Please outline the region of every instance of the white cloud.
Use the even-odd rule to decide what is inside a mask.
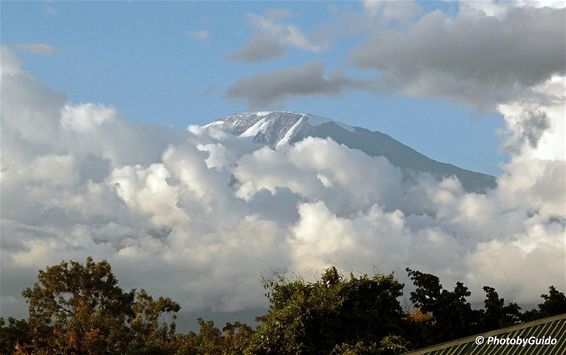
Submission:
[[[21,60],[17,57],[18,56],[6,47],[0,47],[0,52],[1,58],[0,56],[1,69],[3,74],[14,75],[21,71]]]
[[[557,131],[565,96],[555,94],[563,81],[555,78],[538,88],[539,95],[529,102],[536,112],[543,112],[550,124],[541,133],[521,123],[522,101],[500,107],[508,124],[502,137],[515,147],[496,188],[484,195],[465,192],[457,180],[449,178],[439,183],[421,175],[412,186],[401,181],[399,171],[383,158],[372,158],[328,140],[311,138],[275,152],[211,128],[191,127],[184,133],[123,120],[115,108],[95,103],[70,103],[21,68],[12,52],[3,53],[1,124],[1,209],[2,310],[23,311],[19,291],[32,283],[38,269],[65,259],[106,258],[111,262],[123,288],[143,287],[156,294],[167,294],[181,303],[185,310],[235,311],[265,305],[259,277],[275,271],[296,272],[308,277],[331,264],[348,271],[395,271],[401,279],[406,266],[440,275],[444,284],[460,280],[471,285],[476,300],[482,296],[480,288],[484,282],[496,287],[507,300],[534,303],[549,284],[565,289],[564,270],[556,266],[566,263],[564,244],[565,161],[553,151],[563,136]]]
[[[402,194],[400,169],[394,167],[384,158],[372,158],[356,150],[351,150],[328,139],[324,140],[311,138],[307,138],[283,152],[263,148],[241,158],[233,172],[235,177],[242,183],[235,186],[236,194],[246,200],[265,188],[273,194],[279,188],[286,188],[308,200],[316,201],[323,200],[339,215],[349,215],[368,208],[375,204],[390,205]]]
[[[503,1],[495,0],[483,0],[481,1],[460,1],[459,5],[463,11],[472,10],[481,11],[488,16],[499,17],[503,17],[511,9],[515,7],[539,8],[543,8],[545,7],[558,9],[566,7],[565,1],[547,0],[536,0],[538,1],[526,0]]]
[[[117,113],[115,108],[97,104],[88,103],[76,106],[66,105],[63,109],[61,115],[62,116],[60,121],[63,128],[67,130],[71,130],[79,133],[83,133],[91,131],[97,127],[107,124],[113,121],[116,122],[117,118]]]
[[[520,300],[527,300],[531,297],[526,287],[521,287],[521,283],[528,282],[533,289],[543,290],[548,288],[548,282],[554,282],[560,286],[555,286],[563,289],[565,272],[564,225],[560,223],[550,223],[546,224],[535,223],[531,226],[526,226],[525,231],[514,236],[510,240],[504,241],[495,239],[478,244],[474,253],[467,258],[471,272],[468,277],[470,284],[474,287],[480,287],[484,284],[505,285],[500,289]],[[541,277],[542,269],[546,275]]]
[[[527,155],[535,158],[549,160],[566,160],[566,150],[563,145],[566,140],[566,129],[564,117],[565,113],[566,92],[563,90],[566,86],[566,78],[562,76],[554,76],[547,81],[533,88],[533,97],[510,102],[499,105],[498,110],[505,118],[506,128],[501,132],[506,138],[506,148],[516,153],[520,151],[523,156]]]
[[[415,1],[411,0],[399,1],[377,0],[363,0],[362,6],[365,13],[371,17],[379,17],[386,21],[392,21],[407,22],[412,20],[418,16],[422,11],[420,5]]]

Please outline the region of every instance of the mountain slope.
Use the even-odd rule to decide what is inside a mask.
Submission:
[[[465,189],[470,192],[482,192],[495,186],[495,177],[488,175],[463,169],[450,164],[439,162],[428,157],[401,143],[389,136],[380,132],[357,127],[351,127],[329,119],[308,114],[288,112],[258,112],[256,113],[242,113],[229,116],[215,121],[205,126],[218,128],[235,135],[252,139],[255,143],[263,144],[275,149],[297,142],[307,137],[329,138],[350,148],[360,150],[372,157],[384,156],[395,166],[399,167],[403,172],[405,177],[410,179],[414,173],[422,172],[429,173],[438,178],[456,176],[460,181]]]

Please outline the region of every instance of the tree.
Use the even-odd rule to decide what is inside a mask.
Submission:
[[[90,256],[84,265],[76,261],[64,262],[39,271],[38,282],[31,288],[26,288],[22,293],[29,306],[29,324],[32,330],[32,342],[30,346],[35,349],[45,349],[48,353],[83,354],[116,354],[157,352],[157,346],[165,341],[174,331],[174,326],[160,326],[159,319],[164,314],[177,312],[181,307],[169,298],[161,298],[155,301],[143,290],[136,294],[135,290],[125,291],[120,288],[108,262],[102,261],[96,264]]]
[[[513,325],[520,322],[521,312],[521,308],[515,303],[511,303],[505,306],[503,298],[499,298],[498,294],[494,288],[488,286],[484,286],[483,289],[486,293],[486,297],[484,302],[485,308],[482,314],[481,331],[487,331],[501,328]]]
[[[550,286],[548,294],[542,294],[541,296],[544,300],[544,302],[538,305],[538,309],[531,310],[526,312],[523,316],[523,321],[529,321],[551,316],[566,313],[566,296],[561,292],[557,290],[554,286]]]
[[[224,345],[224,354],[244,354],[246,350],[250,344],[251,337],[253,336],[254,330],[249,326],[247,324],[237,321],[233,323],[228,322],[223,329]]]
[[[313,354],[344,353],[356,348],[377,349],[380,341],[388,335],[401,335],[404,315],[397,298],[402,295],[403,286],[392,275],[376,275],[345,278],[333,267],[327,270],[318,282],[308,283],[301,279],[290,280],[280,277],[266,282],[267,296],[270,302],[270,307],[267,315],[257,318],[260,323],[253,337],[250,352],[262,354],[273,353],[298,353]]]
[[[22,293],[29,306],[29,321],[34,333],[35,347],[46,347],[54,352],[95,353],[122,351],[127,349],[124,339],[128,336],[125,324],[135,316],[131,307],[135,295],[134,291],[125,292],[119,287],[116,279],[112,273],[110,265],[105,261],[96,264],[90,256],[84,265],[74,261],[61,263],[39,271],[38,282],[31,288],[26,288]]]
[[[411,294],[410,298],[415,307],[419,308],[421,311],[432,314],[431,330],[427,332],[430,336],[429,342],[436,343],[465,336],[479,332],[481,329],[481,312],[471,308],[471,304],[466,299],[471,293],[461,282],[457,282],[453,291],[443,289],[438,277],[433,275],[411,270],[411,268],[406,269],[416,288]]]
[[[156,301],[143,289],[136,294],[135,301],[131,306],[134,316],[129,322],[129,331],[131,338],[129,347],[130,353],[147,354],[167,354],[175,352],[174,345],[172,342],[176,335],[176,328],[174,322],[168,323],[161,322],[164,314],[170,314],[173,321],[176,319],[176,313],[180,310],[180,306],[168,297],[159,297]]]
[[[514,324],[518,322],[566,313],[566,296],[552,285],[537,309],[523,313],[516,303],[506,304],[493,287],[485,286],[485,309],[473,310],[467,299],[471,292],[459,281],[452,291],[443,288],[437,276],[406,269],[415,286],[410,298],[416,308],[411,314],[404,312],[399,303],[404,285],[398,282],[393,275],[366,275],[345,277],[334,267],[328,268],[317,282],[307,282],[300,278],[291,279],[281,276],[263,282],[270,305],[266,314],[257,318],[260,325],[255,330],[243,323],[228,323],[221,330],[211,321],[199,320],[200,331],[186,334],[177,333],[174,322],[180,306],[168,297],[154,298],[143,289],[126,291],[120,287],[107,261],[95,262],[89,257],[84,264],[74,261],[61,263],[39,271],[38,283],[22,292],[29,306],[29,320],[0,319],[0,354],[29,354],[43,355],[60,354],[211,354],[285,354],[289,353],[345,355],[362,354],[397,354],[420,347]]]
[[[232,323],[228,322],[221,332],[212,321],[206,321],[200,318],[198,320],[200,329],[198,333],[190,332],[185,336],[179,336],[176,354],[201,354],[205,355],[228,354],[244,354],[250,342],[253,332],[252,328],[245,324],[238,322]]]
[[[5,318],[0,317],[0,354],[8,354],[13,352],[19,346],[30,342],[30,328],[28,322],[22,319],[20,320],[10,317],[8,319],[8,325],[4,319]]]

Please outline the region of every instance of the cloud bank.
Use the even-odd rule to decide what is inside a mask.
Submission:
[[[276,152],[218,131],[194,126],[183,132],[125,121],[115,108],[96,103],[71,103],[22,68],[19,59],[8,49],[2,48],[1,167],[1,310],[22,316],[25,306],[19,296],[21,289],[33,283],[37,270],[65,259],[108,258],[124,288],[145,288],[152,293],[170,295],[190,311],[237,311],[265,305],[260,279],[276,270],[311,277],[329,264],[353,272],[394,271],[403,279],[403,268],[409,267],[437,274],[448,284],[460,279],[470,285],[476,297],[481,295],[480,287],[486,284],[496,287],[509,301],[534,302],[550,284],[565,289],[565,168],[563,111],[565,107],[564,78],[556,76],[533,89],[539,94],[527,103],[521,99],[498,106],[507,123],[501,136],[512,158],[498,179],[498,187],[484,194],[465,193],[457,179],[434,180],[424,175],[409,186],[402,182],[400,171],[383,158],[372,158],[328,140],[310,138]],[[289,93],[295,77],[307,76],[311,87],[308,92],[336,93],[351,83],[339,77],[322,78],[322,65],[315,63],[283,73],[278,91],[256,92],[251,104],[260,104]],[[235,96],[251,84],[244,81],[232,91]],[[265,74],[252,79],[261,82],[274,76]]]
[[[427,14],[401,31],[384,31],[376,34],[352,53],[352,61],[357,66],[376,69],[382,72],[380,83],[384,89],[398,91],[417,96],[433,96],[447,98],[485,109],[494,109],[498,103],[512,100],[520,96],[525,97],[532,96],[531,87],[544,83],[554,75],[564,75],[566,66],[565,46],[566,36],[564,29],[566,9],[512,7],[499,17],[487,16],[484,12],[471,9],[461,11],[456,17],[450,18],[438,11]]]

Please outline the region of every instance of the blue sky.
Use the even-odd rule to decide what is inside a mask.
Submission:
[[[283,55],[260,63],[241,63],[230,58],[256,31],[250,23],[252,13],[265,17],[271,10],[286,10],[272,22],[295,26],[306,36],[314,36],[330,28],[338,26],[344,18],[361,11],[362,5],[356,2],[340,3],[311,2],[2,2],[2,44],[16,48],[26,68],[55,90],[63,91],[72,102],[98,102],[115,106],[126,119],[183,128],[190,124],[202,124],[231,113],[249,110],[245,101],[226,97],[226,90],[240,79],[261,72],[270,72],[317,61],[324,64],[326,74],[337,70],[361,80],[376,76],[378,72],[353,66],[349,53],[368,38],[369,34],[362,31],[348,35],[336,35],[323,50],[311,51],[289,46]],[[381,131],[433,158],[473,170],[498,175],[504,157],[499,151],[499,142],[496,131],[502,122],[498,113],[431,97],[416,97],[393,91],[374,92],[354,89],[331,96],[320,95],[297,97],[271,103],[261,108],[307,112],[332,118],[349,124]],[[450,16],[457,10],[457,3],[421,3],[423,13],[439,10]],[[44,43],[56,49],[53,53],[44,54],[22,49],[21,44]]]

